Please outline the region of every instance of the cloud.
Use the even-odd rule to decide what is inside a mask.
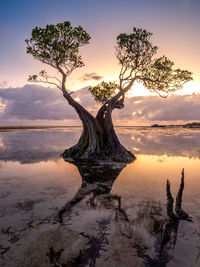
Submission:
[[[81,133],[81,128],[76,128],[72,131],[69,129],[64,130],[62,129],[49,129],[48,131],[38,130],[21,131],[5,132],[0,132],[0,160],[9,161],[17,161],[23,163],[29,163],[38,162],[46,160],[57,160],[64,151],[66,149],[70,147],[76,143]],[[15,151],[15,153],[12,152]]]
[[[4,87],[3,88],[8,86],[8,82],[5,80],[1,81],[0,82],[0,87]]]
[[[192,95],[174,95],[170,96],[166,99],[161,98],[158,96],[148,96],[134,97],[127,99],[125,105],[125,109],[115,113],[115,118],[119,120],[124,120],[123,119],[135,121],[162,122],[160,121],[171,122],[183,121],[184,122],[196,120],[199,121],[200,119],[200,94]]]
[[[11,161],[25,163],[30,163],[51,160],[57,160],[64,151],[66,149],[77,143],[81,133],[81,128],[56,129],[48,129],[48,131],[40,130],[19,131],[5,132],[0,132],[0,160],[7,161]],[[165,130],[152,128],[144,128],[140,130],[137,128],[116,128],[117,135],[122,143],[127,149],[131,150],[134,154],[157,155],[161,156],[165,155],[170,156],[178,156],[194,158],[200,158],[200,148],[199,150],[200,136],[199,131],[195,131],[191,129],[186,130],[182,128],[176,129],[166,128]]]
[[[24,87],[18,88],[14,88],[0,89],[0,120],[2,125],[18,124],[22,125],[26,124],[41,125],[43,120],[45,124],[49,124],[53,125],[57,122],[65,120],[65,124],[67,123],[66,120],[72,125],[74,125],[73,121],[76,122],[75,125],[82,125],[74,109],[71,107],[58,89],[42,87],[43,86],[29,85],[25,85]],[[73,98],[79,98],[81,104],[93,114],[95,115],[96,110],[98,109],[98,105],[96,103],[88,90],[88,86],[76,91],[72,95]]]
[[[137,128],[132,128],[123,130],[123,132],[119,132],[118,136],[121,142],[130,150],[135,154],[155,155],[160,156],[164,155],[171,156],[179,156],[192,158],[192,157],[196,158],[200,158],[200,148],[199,150],[200,136],[199,131],[194,131],[193,129],[189,129],[185,130],[184,128],[165,128],[164,130],[159,128],[155,129],[156,128],[144,128],[140,130]]]
[[[75,119],[77,118],[76,114],[72,108],[68,105],[66,101],[58,90],[50,88],[46,88],[38,86],[32,85],[26,85],[21,88],[16,88],[0,89],[0,96],[2,104],[6,105],[3,111],[0,116],[0,118],[5,120],[14,119],[27,120],[62,120],[67,118],[70,119]]]
[[[52,124],[52,121],[58,122],[68,120],[70,124],[75,121],[77,125],[82,125],[75,111],[67,102],[60,91],[56,89],[32,85],[27,85],[21,88],[14,88],[0,89],[0,117],[1,125],[4,120],[4,124],[18,124],[14,121],[24,122],[22,124],[30,124],[35,125],[37,120],[39,120],[45,124]],[[126,98],[125,103],[125,108],[121,110],[114,110],[113,115],[115,125],[131,125],[160,123],[181,123],[186,123],[190,121],[200,121],[200,94],[194,94],[192,95],[174,95],[170,96],[166,99],[163,99],[158,96],[142,96]],[[87,86],[71,94],[73,98],[79,99],[79,103],[95,116],[99,107],[88,90]]]
[[[86,108],[94,111],[97,111],[98,107],[98,105],[95,101],[88,89],[89,87],[90,86],[85,86],[87,87],[82,88],[79,90],[78,90],[72,95],[74,98],[77,97],[80,99],[80,103]]]
[[[84,74],[81,78],[82,81],[96,80],[97,81],[103,79],[103,76],[99,75],[96,73],[91,73],[87,74]]]

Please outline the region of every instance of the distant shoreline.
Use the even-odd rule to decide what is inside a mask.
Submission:
[[[0,126],[0,132],[5,131],[20,130],[29,130],[33,129],[31,130],[48,129],[52,129],[67,128],[80,128],[83,126]]]
[[[0,126],[0,129],[39,129],[56,128],[82,128],[82,126]],[[126,125],[128,126],[113,126],[115,127],[120,128],[127,127],[125,128],[129,127],[131,128],[134,127],[153,127],[149,125],[130,125],[132,126]],[[168,125],[170,126],[165,126],[168,127],[182,127],[185,125]]]
[[[34,129],[49,128],[58,128],[73,127],[83,127],[81,126],[0,126],[0,129]]]
[[[0,126],[0,131],[15,130],[25,130],[34,129],[51,129],[68,128],[82,128],[82,126]],[[172,128],[176,127],[189,128],[200,128],[200,124],[197,123],[196,125],[196,122],[194,126],[194,124],[178,125],[166,125],[162,126],[158,125],[158,127],[156,127],[149,125],[143,125],[121,126],[115,126],[115,128],[134,128],[138,127],[153,128]]]
[[[0,130],[18,130],[22,129],[20,130],[31,129],[42,129],[63,128],[82,128],[82,126],[0,126]],[[134,126],[115,126],[115,128],[126,128],[143,127],[152,127],[148,125],[136,125]],[[170,125],[168,126],[164,126],[167,127],[184,127],[184,125]]]

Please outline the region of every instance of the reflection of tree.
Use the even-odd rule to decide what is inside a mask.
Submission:
[[[94,165],[86,163],[78,163],[73,162],[74,165],[76,165],[82,178],[82,182],[81,186],[73,198],[62,207],[59,212],[59,221],[62,222],[64,213],[68,212],[81,201],[87,197],[90,199],[87,199],[87,203],[91,206],[95,207],[97,201],[101,200],[100,201],[102,206],[110,206],[114,205],[115,206],[114,202],[116,201],[120,203],[120,197],[116,195],[110,193],[113,184],[116,179],[122,170],[126,165],[125,163],[107,164],[96,164]]]
[[[19,162],[23,164],[32,163],[56,159],[63,149],[63,143],[67,147],[76,142],[80,133],[80,129],[78,128],[68,129],[64,131],[56,129],[42,130],[17,131],[7,132],[0,132],[0,137],[4,146],[0,146],[0,160]],[[179,130],[163,128],[165,130],[153,129],[154,128],[136,129],[132,128],[130,129],[118,128],[117,131],[121,142],[125,144],[129,149],[133,148],[133,152],[137,154],[154,155],[181,156],[200,158],[200,150],[198,149],[200,141],[200,131],[193,129],[184,129],[180,128]],[[137,149],[135,152],[133,146]],[[133,136],[134,140],[130,138]]]
[[[191,221],[191,219],[187,213],[182,209],[182,198],[184,187],[184,169],[182,172],[182,176],[179,190],[176,197],[176,202],[174,208],[174,200],[170,190],[170,184],[168,180],[166,185],[167,205],[167,218],[160,217],[161,215],[161,207],[152,205],[150,203],[142,204],[136,218],[131,219],[131,215],[124,210],[121,204],[121,197],[110,193],[113,184],[121,171],[126,165],[92,165],[76,163],[76,165],[82,177],[82,182],[81,186],[73,198],[62,207],[59,212],[59,221],[63,223],[66,215],[70,216],[73,208],[85,199],[90,208],[95,208],[99,206],[113,210],[115,215],[114,222],[117,233],[124,238],[120,242],[127,242],[131,247],[135,249],[139,258],[141,258],[146,266],[165,266],[172,258],[171,253],[174,249],[176,244],[179,222],[181,220]],[[75,260],[76,266],[82,266],[78,264],[93,264],[89,266],[95,266],[96,259],[100,257],[100,252],[108,243],[107,234],[108,228],[109,220],[103,220],[101,221],[97,221],[97,230],[98,232],[96,236],[91,235],[87,233],[80,233],[83,237],[87,239],[86,250],[81,250],[78,256]],[[154,255],[151,254],[146,246],[145,246],[142,232],[137,232],[137,229],[142,229],[143,226],[144,228],[154,241]]]
[[[78,163],[73,162],[74,165],[76,165],[79,171],[82,178],[82,183],[80,187],[77,192],[72,199],[65,204],[60,210],[58,216],[59,221],[63,223],[65,219],[65,215],[69,215],[73,208],[75,208],[82,200],[86,200],[87,205],[91,208],[95,208],[99,206],[109,209],[113,209],[121,210],[120,204],[121,202],[120,196],[112,194],[110,194],[111,189],[114,182],[122,170],[127,165],[124,163],[106,164],[98,164],[92,165],[85,163]],[[86,242],[87,242],[84,249],[80,249],[79,255],[70,262],[71,266],[95,266],[97,257],[98,259],[101,255],[100,252],[105,251],[105,246],[108,245],[108,241],[107,237],[108,233],[108,226],[110,223],[110,219],[105,219],[98,221],[96,220],[97,225],[96,228],[97,232],[95,235],[83,232],[80,233],[81,236],[85,238]]]

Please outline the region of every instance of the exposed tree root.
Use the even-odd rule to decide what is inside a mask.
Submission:
[[[65,160],[70,162],[75,161],[80,162],[78,161],[84,162],[105,161],[130,163],[133,162],[136,158],[131,152],[127,150],[123,147],[119,151],[115,153],[111,151],[104,149],[103,149],[99,151],[93,150],[90,148],[84,150],[80,150],[78,147],[74,146],[64,151],[65,152],[61,155]]]

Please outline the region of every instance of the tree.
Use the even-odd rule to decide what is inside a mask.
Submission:
[[[74,108],[82,122],[83,127],[83,131],[78,143],[64,152],[63,157],[68,160],[70,159],[90,161],[97,159],[102,159],[126,162],[132,162],[136,157],[121,144],[115,132],[112,120],[112,112],[116,109],[122,109],[124,106],[125,93],[128,92],[136,81],[141,83],[149,90],[153,92],[157,92],[160,96],[165,97],[170,93],[182,88],[183,84],[191,80],[191,72],[179,69],[173,69],[174,63],[164,56],[154,59],[158,46],[153,46],[150,40],[152,33],[142,29],[134,28],[131,34],[122,33],[117,38],[116,55],[120,65],[121,69],[119,76],[119,83],[111,82],[103,82],[94,87],[90,87],[89,90],[95,99],[101,106],[97,113],[96,118],[91,114],[72,97],[71,93],[66,90],[66,79],[74,69],[85,66],[79,53],[79,48],[89,43],[91,37],[81,26],[73,28],[69,22],[65,22],[54,25],[48,25],[44,28],[35,27],[32,31],[31,38],[26,40],[27,46],[27,53],[32,55],[36,59],[54,68],[60,73],[61,79],[55,77],[51,77],[44,69],[37,75],[29,76],[29,81],[34,82],[42,82],[55,85],[58,89],[62,91],[63,95],[70,105]]]

